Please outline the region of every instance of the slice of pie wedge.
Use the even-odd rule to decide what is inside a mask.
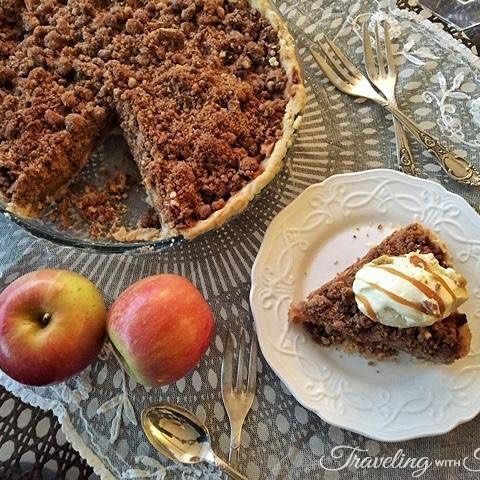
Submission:
[[[448,364],[467,355],[470,348],[471,333],[464,314],[455,312],[429,326],[421,327],[397,328],[372,320],[361,312],[357,305],[352,286],[357,272],[366,264],[383,255],[398,256],[414,252],[426,254],[432,253],[442,267],[449,267],[451,260],[445,245],[435,234],[419,223],[413,223],[394,232],[379,244],[368,251],[366,255],[318,289],[309,294],[305,301],[290,306],[289,319],[294,324],[303,324],[316,342],[325,346],[338,346],[348,351],[356,351],[365,356],[381,359],[404,352],[419,358],[438,363]]]

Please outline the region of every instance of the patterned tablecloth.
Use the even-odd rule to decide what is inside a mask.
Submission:
[[[309,102],[298,140],[285,170],[245,214],[220,231],[209,234],[190,245],[182,245],[165,253],[127,256],[100,256],[58,247],[31,237],[4,218],[0,218],[0,288],[26,271],[47,265],[75,269],[97,282],[109,301],[134,280],[158,272],[166,271],[186,274],[199,286],[213,307],[217,321],[217,336],[201,368],[174,385],[153,391],[147,391],[126,377],[121,369],[116,369],[112,352],[104,352],[103,358],[84,375],[55,390],[33,392],[11,384],[3,377],[2,382],[32,405],[53,408],[62,419],[69,438],[104,478],[219,478],[213,470],[189,470],[158,460],[136,427],[139,405],[161,399],[185,404],[207,419],[217,450],[225,456],[228,446],[228,426],[218,387],[223,337],[227,326],[238,333],[241,325],[251,328],[248,303],[249,271],[265,229],[272,217],[308,185],[334,173],[384,166],[395,168],[394,146],[390,124],[379,109],[345,98],[333,91],[325,92],[328,86],[302,48],[323,27],[357,55],[359,24],[373,14],[380,18],[390,11],[390,20],[401,45],[398,55],[401,70],[403,90],[399,99],[425,128],[450,138],[457,150],[464,150],[479,166],[480,88],[479,64],[465,48],[457,47],[442,27],[477,55],[480,44],[480,30],[465,35],[439,24],[434,34],[425,21],[431,14],[418,8],[415,1],[400,1],[398,6],[421,13],[419,17],[401,13],[388,1],[276,1],[299,41],[309,87]],[[443,436],[391,444],[380,443],[326,424],[299,405],[261,358],[259,362],[258,394],[245,429],[241,462],[250,479],[265,478],[332,479],[341,478],[411,478],[414,468],[322,470],[318,460],[339,445],[357,446],[376,456],[403,455],[413,458],[444,459],[452,462],[449,467],[432,466],[416,475],[425,478],[478,478],[479,474],[457,465],[459,459],[472,456],[478,445],[480,420],[474,420]],[[67,441],[54,414],[29,406],[0,386],[0,479],[97,479],[96,475]],[[433,177],[477,206],[479,197],[446,179],[434,162],[415,145],[414,151],[422,167],[423,176]],[[349,123],[346,103],[358,114],[355,122]],[[415,78],[422,69],[433,72],[420,82]],[[424,42],[428,31],[438,42]],[[362,143],[362,155],[358,155],[357,143]]]

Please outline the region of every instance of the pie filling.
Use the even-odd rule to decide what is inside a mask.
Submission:
[[[303,324],[317,342],[325,346],[339,345],[356,350],[367,356],[386,357],[405,352],[417,357],[440,363],[449,363],[468,354],[470,343],[470,335],[465,314],[455,312],[444,319],[425,327],[397,328],[373,321],[359,310],[352,287],[355,275],[364,265],[383,255],[398,256],[411,252],[432,253],[443,267],[447,267],[449,263],[448,255],[445,249],[429,231],[419,224],[412,224],[393,233],[377,246],[372,248],[365,256],[317,290],[311,293],[304,302],[290,307],[290,321]]]
[[[59,1],[12,1],[0,10],[0,190],[2,198],[21,213],[38,216],[83,167],[102,132],[117,118],[130,146],[151,202],[162,222],[172,229],[184,230],[223,208],[230,198],[262,173],[265,161],[283,133],[282,124],[288,102],[301,80],[297,70],[289,77],[280,63],[280,42],[276,29],[244,0],[191,0],[152,1],[130,0],[111,2],[93,0]]]

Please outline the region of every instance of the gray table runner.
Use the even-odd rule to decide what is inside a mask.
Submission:
[[[145,389],[126,376],[114,354],[106,347],[101,359],[81,376],[55,387],[28,390],[0,375],[0,382],[28,403],[53,410],[60,419],[67,437],[103,478],[219,478],[219,473],[208,467],[188,468],[165,461],[150,448],[138,425],[138,417],[142,406],[160,400],[180,403],[205,418],[218,452],[225,456],[228,450],[228,421],[221,401],[219,378],[224,336],[227,328],[238,334],[242,326],[253,329],[248,302],[250,269],[266,228],[273,216],[308,186],[333,174],[378,167],[396,168],[395,147],[391,121],[378,106],[344,96],[332,88],[315,66],[304,46],[326,32],[360,62],[361,56],[360,24],[387,15],[399,46],[397,57],[400,69],[399,104],[429,131],[444,138],[480,166],[480,60],[439,28],[433,27],[421,18],[395,9],[393,2],[369,0],[355,1],[304,0],[277,2],[299,42],[300,54],[305,66],[309,96],[303,124],[283,172],[245,212],[222,229],[158,254],[104,256],[58,246],[32,237],[4,218],[0,219],[0,239],[1,288],[25,272],[48,266],[75,270],[89,277],[101,288],[109,302],[135,280],[159,272],[174,272],[187,276],[200,288],[214,310],[217,325],[216,336],[206,357],[195,371],[175,384],[158,389]],[[477,419],[444,436],[399,443],[382,443],[330,426],[298,404],[260,357],[257,396],[245,427],[241,455],[241,467],[251,479],[411,478],[413,474],[427,479],[448,478],[478,478],[479,474],[461,466],[464,459],[468,468],[480,468],[480,461],[473,458],[479,440]],[[461,194],[475,207],[480,195],[447,179],[434,160],[413,143],[422,175],[441,182],[450,190]],[[367,468],[367,456],[396,458],[389,468]],[[364,450],[356,452],[360,460],[344,467],[345,461],[355,447]],[[333,461],[331,450],[345,445],[342,458]],[[451,466],[434,465],[437,460],[447,460]],[[9,460],[8,452],[0,451],[0,460]]]

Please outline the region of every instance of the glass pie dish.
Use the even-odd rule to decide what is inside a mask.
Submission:
[[[113,129],[103,139],[93,153],[88,163],[75,179],[71,186],[76,191],[81,191],[86,185],[96,185],[101,191],[112,172],[124,172],[131,180],[131,185],[121,203],[124,207],[125,212],[122,218],[121,227],[125,227],[127,233],[138,231],[138,224],[151,210],[137,167],[131,156],[129,148],[119,129]],[[47,240],[58,245],[77,248],[93,252],[106,254],[131,252],[136,253],[145,253],[166,250],[172,247],[189,241],[181,236],[163,238],[159,235],[154,238],[124,241],[115,239],[112,235],[99,238],[94,238],[90,235],[88,222],[79,220],[65,228],[58,219],[52,219],[53,207],[45,212],[42,217],[34,219],[22,217],[9,211],[0,203],[0,213],[30,233],[35,237]],[[265,188],[249,203],[252,204],[265,195],[264,190],[279,192],[283,192],[292,173],[292,148],[286,154],[283,168],[270,183],[270,188]],[[262,211],[270,209],[270,200],[266,199],[262,206]]]
[[[102,189],[107,179],[107,173],[124,172],[131,180],[132,185],[128,190],[122,202],[125,206],[125,213],[122,219],[122,224],[128,232],[135,229],[138,222],[147,213],[150,208],[146,200],[146,194],[141,182],[137,168],[130,155],[128,147],[119,130],[112,130],[102,141],[92,155],[90,161],[75,180],[74,187],[80,190],[87,185],[94,185]],[[117,240],[111,235],[99,238],[94,238],[90,235],[88,223],[79,219],[66,228],[62,226],[60,221],[52,218],[52,209],[46,211],[42,217],[34,219],[24,218],[7,210],[5,205],[0,204],[0,212],[6,217],[28,231],[36,237],[45,239],[60,245],[90,250],[100,253],[120,253],[130,251],[144,251],[163,250],[183,241],[183,237],[144,240],[124,241]]]

